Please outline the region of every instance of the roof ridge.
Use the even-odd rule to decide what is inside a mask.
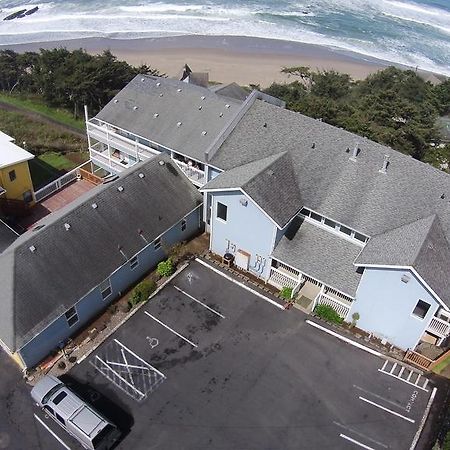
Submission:
[[[417,259],[421,253],[427,239],[430,233],[432,227],[436,220],[436,219],[439,220],[436,213],[434,213],[430,215],[417,220],[417,221],[414,222],[424,221],[428,219],[432,218],[430,225],[428,227],[427,231],[423,240],[420,246],[419,246],[413,259],[414,263]]]
[[[267,159],[273,159],[270,163],[262,168],[247,180],[242,187],[246,185],[252,181],[258,176],[265,170],[266,170],[271,166],[283,156],[289,154],[287,153],[289,152],[285,151],[283,152],[268,156],[264,158],[258,159],[246,164],[245,164],[236,168],[241,168],[254,163],[261,162]]]

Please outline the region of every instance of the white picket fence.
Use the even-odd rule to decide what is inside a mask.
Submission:
[[[329,306],[335,310],[339,315],[341,317],[344,319],[346,318],[350,310],[350,306],[328,295],[321,292],[317,296],[315,300],[315,306],[321,304]]]

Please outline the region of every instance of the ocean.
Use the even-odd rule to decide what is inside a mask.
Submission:
[[[0,45],[62,40],[87,37],[132,38],[155,37],[190,34],[247,36],[277,39],[322,45],[436,72],[450,76],[450,0],[211,0],[172,0],[168,1],[134,0],[43,0],[39,3],[21,0],[0,0],[1,18],[17,10],[39,6],[39,11],[32,15],[11,21],[0,21]]]

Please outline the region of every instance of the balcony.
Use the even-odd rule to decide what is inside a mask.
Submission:
[[[160,152],[122,135],[114,128],[106,124],[102,125],[98,125],[92,122],[86,122],[87,132],[89,136],[97,140],[131,156],[137,160],[143,160],[148,159],[160,153]]]
[[[108,149],[101,152],[94,149],[95,145],[90,147],[90,156],[93,163],[102,168],[108,171],[117,174],[134,164],[129,164],[125,163],[119,158],[109,154]]]
[[[292,271],[285,270],[283,267],[279,266],[278,268],[274,267],[271,267],[268,283],[277,288],[280,289],[284,287],[288,287],[294,289],[298,285],[300,281],[299,274],[295,275]]]
[[[318,305],[325,305],[330,307],[335,310],[340,317],[345,320],[350,310],[351,306],[351,302],[347,302],[343,300],[334,297],[330,295],[326,294],[321,290],[315,299],[313,308]]]
[[[444,320],[437,317],[433,317],[430,322],[426,331],[433,334],[438,336],[442,339],[446,337],[450,334],[450,323]]]
[[[203,186],[206,182],[205,175],[205,171],[198,168],[183,161],[174,158],[173,160],[176,164],[183,172],[193,184],[199,187]]]

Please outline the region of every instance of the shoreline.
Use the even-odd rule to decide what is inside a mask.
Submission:
[[[87,38],[8,45],[0,45],[0,50],[8,49],[21,52],[64,47],[70,50],[82,48],[93,55],[109,49],[119,60],[124,60],[135,66],[146,64],[171,77],[180,75],[183,65],[187,64],[196,72],[208,72],[211,81],[224,83],[235,82],[241,85],[258,84],[265,88],[273,82],[292,82],[295,78],[281,72],[282,67],[307,66],[314,70],[334,70],[348,74],[355,80],[361,79],[372,73],[392,65],[402,68],[412,68],[352,52],[319,45],[272,39],[234,36],[214,36],[189,35],[151,38],[128,39],[102,38]],[[433,82],[438,82],[446,77],[418,69],[421,76]]]

